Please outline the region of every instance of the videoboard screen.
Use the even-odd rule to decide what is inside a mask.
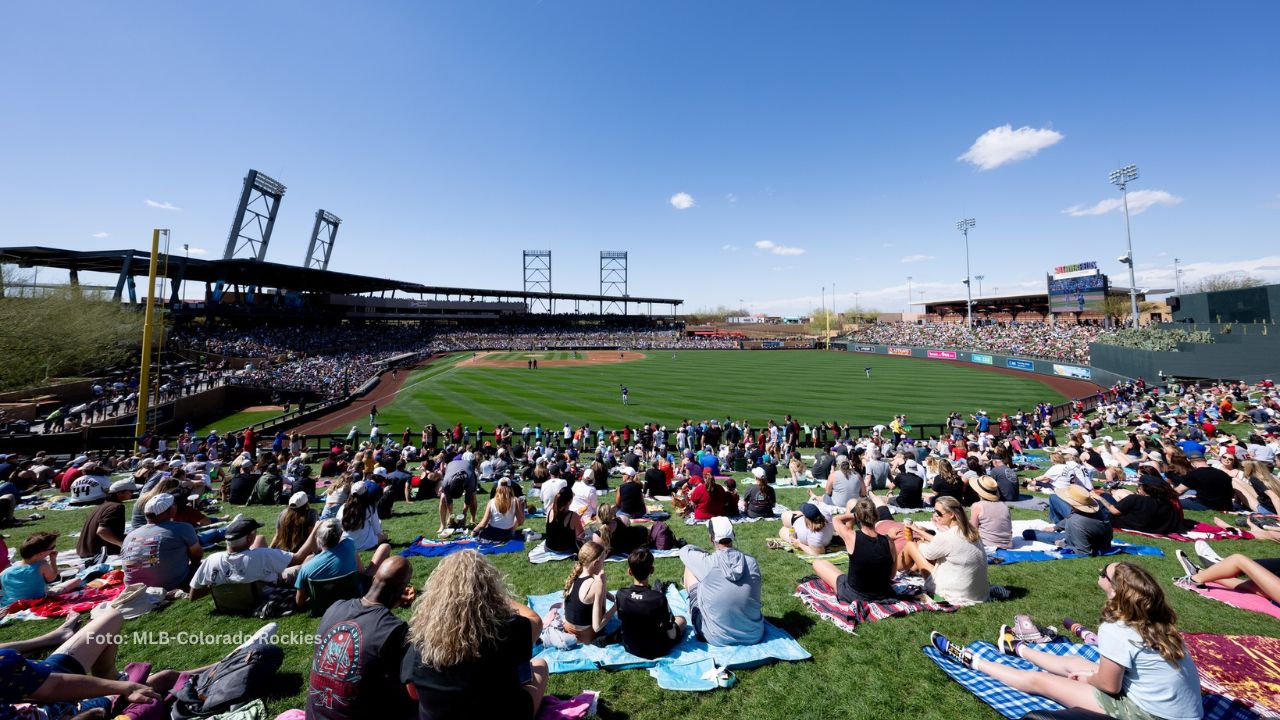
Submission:
[[[1050,311],[1055,313],[1086,312],[1105,313],[1105,300],[1107,289],[1107,276],[1098,274],[1060,279],[1049,279],[1048,287]]]

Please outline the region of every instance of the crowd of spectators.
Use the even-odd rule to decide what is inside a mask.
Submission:
[[[851,339],[856,342],[867,343],[968,349],[1012,355],[1032,356],[1082,363],[1089,362],[1089,344],[1104,335],[1104,329],[1096,325],[1019,323],[978,325],[971,328],[959,323],[922,324],[904,323],[875,323],[852,335]]]
[[[1214,342],[1212,334],[1206,331],[1191,331],[1174,327],[1167,329],[1148,327],[1144,328],[1124,328],[1100,336],[1096,342],[1150,351],[1177,351],[1178,343],[1210,344]]]
[[[638,349],[737,349],[737,339],[709,337],[686,337],[681,330],[666,328],[618,328],[599,330],[574,330],[550,328],[531,329],[527,328],[498,328],[480,330],[439,332],[432,336],[428,348],[435,352],[447,352],[465,350],[531,350],[554,349],[609,348]]]

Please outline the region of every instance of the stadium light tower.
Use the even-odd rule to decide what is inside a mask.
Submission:
[[[965,240],[966,276],[964,282],[966,286],[966,322],[968,327],[972,328],[972,297],[970,277],[969,245],[968,238],[968,233],[970,229],[976,226],[976,220],[973,218],[965,218],[958,221],[956,225],[957,229],[961,231],[964,236]]]
[[[1131,164],[1114,171],[1109,175],[1109,182],[1119,187],[1122,194],[1126,231],[1127,255],[1120,261],[1129,266],[1131,311],[1133,327],[1137,328],[1139,319],[1136,297],[1136,279],[1132,248],[1129,211],[1127,203],[1127,184],[1140,176],[1136,165]]]
[[[910,313],[910,307],[912,295],[912,286],[913,276],[907,276],[908,288],[908,294],[906,312]]]
[[[985,277],[985,276],[980,274],[973,277],[976,279],[979,285],[979,297],[981,298],[983,294],[983,289],[982,283]]]

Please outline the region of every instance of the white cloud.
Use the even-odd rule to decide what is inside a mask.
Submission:
[[[901,258],[901,263],[912,263],[930,261],[935,259],[934,256],[923,254],[913,254]]]
[[[189,247],[185,249],[185,252],[191,255],[204,255],[208,253],[208,250],[203,248],[197,247]]]
[[[1060,142],[1064,136],[1059,132],[1046,128],[1033,128],[1026,126],[1014,130],[1010,123],[989,130],[977,138],[967,152],[957,158],[956,160],[968,162],[983,170],[990,170],[1006,164],[1026,159],[1035,155],[1041,150]]]
[[[739,250],[738,246],[730,244],[724,244],[721,249],[724,251],[735,252]]]
[[[767,240],[756,241],[754,245],[757,249],[763,250],[779,256],[791,256],[802,255],[806,251],[802,248],[777,244]]]
[[[670,204],[675,208],[681,210],[688,209],[695,206],[695,200],[689,193],[683,192],[678,192],[669,199]]]
[[[90,237],[101,239],[105,238],[110,237],[110,233],[104,231],[102,232],[93,233]]]
[[[1183,272],[1181,283],[1186,288],[1198,281],[1212,275],[1246,275],[1260,278],[1269,283],[1280,282],[1280,255],[1272,255],[1252,259],[1182,263],[1178,266]],[[1136,273],[1138,286],[1142,287],[1176,288],[1172,261],[1152,267],[1140,267]]]
[[[1128,193],[1129,213],[1135,215],[1157,205],[1177,205],[1185,199],[1163,190],[1136,190]],[[1091,206],[1077,205],[1065,209],[1061,212],[1073,217],[1094,216],[1101,215],[1115,211],[1121,211],[1123,207],[1123,200],[1120,196],[1103,200]]]
[[[149,207],[166,210],[179,210],[181,209],[168,202],[158,202],[148,198],[144,202]]]
[[[885,248],[890,248],[894,247],[894,243],[890,242],[884,242],[886,243],[882,243],[882,247]]]
[[[738,200],[737,196],[733,193],[727,193],[724,198],[731,204],[735,204]]]

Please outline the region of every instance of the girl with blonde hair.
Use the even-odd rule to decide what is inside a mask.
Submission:
[[[513,539],[525,519],[523,505],[517,502],[509,480],[505,479],[499,481],[493,498],[488,501],[482,517],[475,527],[473,532],[479,539],[494,542],[503,542]]]
[[[536,613],[513,598],[500,571],[476,551],[467,550],[445,557],[428,578],[416,603],[409,623],[408,646],[401,667],[401,680],[415,688],[422,720],[462,717],[496,717],[529,720],[537,715],[546,691],[548,670],[544,660],[532,660],[533,648],[542,630],[542,621]]]
[[[1204,714],[1198,671],[1176,626],[1177,617],[1158,582],[1146,569],[1134,564],[1123,562],[1103,565],[1096,581],[1107,597],[1101,613],[1097,649],[1101,659],[1096,663],[1075,655],[1059,656],[1036,650],[1015,639],[1007,626],[1001,628],[997,642],[1000,650],[1032,663],[1041,670],[1024,670],[973,657],[972,653],[936,631],[931,634],[932,646],[954,660],[1027,693],[1043,696],[1066,706],[1103,714],[1115,718],[1164,718],[1170,720],[1198,720]]]
[[[565,583],[564,593],[563,616],[565,631],[573,635],[583,644],[591,644],[602,631],[617,609],[615,604],[606,609],[606,601],[613,601],[613,595],[608,592],[604,569],[606,556],[604,547],[595,542],[586,542],[579,551],[573,569]]]

